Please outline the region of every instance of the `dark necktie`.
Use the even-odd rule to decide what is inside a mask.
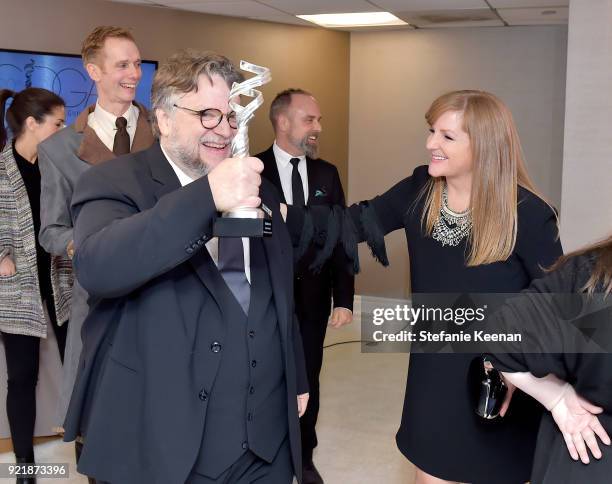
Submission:
[[[246,314],[248,314],[250,299],[250,292],[251,288],[245,274],[244,251],[241,237],[220,237],[218,248],[218,268],[222,276],[226,283]]]
[[[113,153],[118,156],[130,153],[130,139],[129,134],[127,130],[127,119],[123,117],[118,117],[115,123],[117,128],[114,139],[113,148]]]
[[[289,162],[293,165],[292,174],[292,189],[293,205],[301,206],[305,205],[305,199],[303,186],[302,179],[298,170],[299,158],[292,158]]]

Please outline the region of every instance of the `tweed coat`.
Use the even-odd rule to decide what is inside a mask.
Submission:
[[[0,276],[0,331],[4,332],[46,338],[46,325],[39,285],[34,227],[31,209],[26,188],[14,157],[12,143],[10,139],[0,154],[0,250],[9,249],[16,266],[16,273],[12,276]],[[73,281],[71,261],[65,256],[51,256],[51,279],[58,324],[64,323],[69,318],[71,289]]]

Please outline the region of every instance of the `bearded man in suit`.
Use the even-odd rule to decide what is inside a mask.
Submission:
[[[110,484],[252,483],[291,484],[294,475],[301,479],[299,420],[308,400],[303,350],[293,306],[292,248],[290,238],[279,212],[280,200],[274,187],[259,177],[264,165],[256,158],[231,158],[231,142],[236,133],[236,116],[229,106],[230,85],[243,79],[229,59],[216,54],[185,50],[171,57],[156,73],[152,90],[153,128],[160,140],[148,150],[114,159],[86,171],[76,187],[72,208],[76,220],[74,264],[78,278],[93,302],[84,326],[82,362],[68,413],[65,439],[73,439],[80,431],[86,437],[78,471]],[[214,238],[213,225],[219,213],[238,207],[257,207],[261,202],[272,209],[273,236],[260,238]]]
[[[322,130],[320,109],[317,100],[309,93],[301,89],[288,89],[278,94],[271,104],[270,117],[276,138],[271,148],[255,156],[264,162],[263,176],[272,182],[281,194],[283,203],[295,205],[309,205],[326,204],[345,205],[345,197],[336,167],[330,163],[318,158],[319,137]],[[316,249],[312,246],[296,266],[294,286],[296,311],[303,340],[310,393],[308,409],[300,421],[303,459],[303,478],[305,484],[322,484],[323,480],[313,462],[313,451],[318,442],[315,428],[319,410],[319,379],[323,358],[323,347],[333,296],[333,308],[330,323],[333,327],[340,327],[352,321],[354,289],[354,277],[348,270],[348,262],[343,251],[337,248],[332,257],[320,271],[315,272],[309,268],[315,257]]]

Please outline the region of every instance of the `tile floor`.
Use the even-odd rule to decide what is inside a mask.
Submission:
[[[321,409],[318,427],[319,445],[315,452],[315,462],[327,484],[412,484],[414,477],[414,468],[399,452],[395,446],[394,435],[400,420],[408,358],[406,354],[362,354],[360,344],[352,343],[329,347],[325,351],[324,367],[321,379]],[[87,480],[76,472],[73,445],[56,440],[38,443],[35,450],[37,461],[51,463],[70,462],[70,478],[47,481],[51,484],[86,484]],[[359,327],[356,322],[340,330],[329,329],[326,344],[359,339]],[[0,452],[0,463],[12,462],[12,452]],[[8,479],[0,479],[0,483],[12,481]]]

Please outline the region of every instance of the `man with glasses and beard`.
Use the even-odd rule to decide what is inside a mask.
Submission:
[[[274,144],[267,150],[255,156],[264,162],[263,176],[272,182],[278,190],[283,203],[298,205],[332,204],[345,206],[345,198],[336,166],[318,158],[318,144],[321,131],[321,111],[315,98],[309,93],[301,89],[288,89],[278,94],[271,104],[270,115],[276,138]],[[348,271],[347,259],[343,251],[337,249],[330,261],[325,264],[319,273],[309,269],[316,255],[315,248],[311,248],[300,261],[295,270],[294,288],[296,312],[298,317],[304,348],[310,393],[308,409],[300,421],[302,443],[303,477],[304,484],[319,484],[324,483],[313,462],[313,451],[317,444],[316,425],[319,408],[319,378],[323,357],[323,346],[333,297],[333,309],[329,323],[333,327],[338,328],[352,321],[354,278]]]
[[[302,345],[293,306],[292,250],[289,235],[278,210],[280,201],[274,188],[259,177],[264,165],[256,158],[231,158],[231,142],[236,133],[236,119],[228,104],[231,84],[243,80],[239,70],[225,56],[188,50],[176,54],[158,68],[152,88],[153,129],[160,141],[141,153],[127,155],[92,168],[78,182],[72,206],[75,217],[75,268],[78,279],[94,301],[83,328],[83,357],[66,422],[66,440],[82,432],[86,439],[78,471],[112,484],[189,483],[250,483],[289,484],[302,473],[298,421],[308,402],[307,381]],[[273,236],[260,238],[213,238],[212,226],[219,213],[239,207],[258,207],[261,202],[272,209]]]

